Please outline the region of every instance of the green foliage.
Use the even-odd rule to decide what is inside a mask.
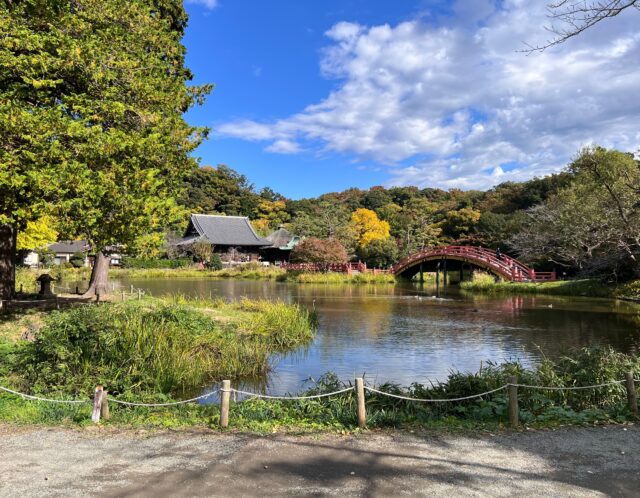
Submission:
[[[214,253],[208,265],[208,268],[215,271],[218,271],[223,269],[223,264],[220,255],[216,253]]]
[[[39,264],[43,267],[47,268],[54,264],[55,257],[55,253],[47,247],[43,247],[35,251],[38,256],[39,260]]]
[[[21,228],[28,222],[47,214],[55,216],[59,230],[66,235],[87,238],[99,250],[109,245],[132,243],[135,238],[182,214],[173,201],[184,177],[196,167],[192,153],[207,131],[189,126],[181,116],[193,105],[201,102],[212,87],[186,87],[192,75],[184,66],[185,51],[180,42],[186,23],[186,14],[180,1],[172,0],[162,2],[111,0],[27,0],[5,3],[0,8],[0,66],[0,129],[3,139],[0,149],[0,223],[12,223]]]
[[[186,268],[192,265],[193,262],[191,258],[163,259],[147,259],[124,257],[121,261],[121,267],[125,269],[167,269]]]
[[[613,287],[605,285],[597,280],[582,279],[578,280],[566,280],[540,283],[526,282],[496,282],[495,277],[481,272],[475,272],[474,277],[472,281],[465,281],[460,284],[460,288],[464,291],[475,292],[517,294],[532,294],[565,295],[597,297],[611,297],[614,291]]]
[[[444,382],[429,385],[413,384],[405,388],[391,383],[375,386],[379,390],[404,396],[434,399],[449,399],[474,395],[504,386],[511,375],[516,375],[520,384],[562,387],[575,387],[620,381],[628,370],[640,376],[640,357],[618,353],[609,348],[585,348],[572,351],[555,361],[545,360],[534,369],[526,369],[517,362],[498,364],[489,363],[476,373],[452,372]],[[506,391],[502,390],[473,400],[443,403],[421,403],[395,399],[366,391],[367,427],[444,428],[460,427],[475,428],[504,426],[508,421]],[[356,430],[356,400],[354,390],[339,395],[317,399],[288,401],[249,399],[231,405],[230,424],[231,429],[264,432],[283,430],[307,431],[328,430],[333,431]],[[628,421],[633,418],[627,407],[626,392],[622,384],[600,388],[570,391],[554,391],[519,388],[520,421],[528,425],[546,427],[561,424],[586,424]],[[217,405],[188,405],[166,408],[123,407],[115,404],[111,409],[113,418],[106,424],[152,427],[207,426],[215,428],[220,420]],[[23,400],[16,397],[3,395],[0,399],[0,420],[22,423],[70,424],[87,424],[90,419],[90,406],[54,405]],[[327,373],[299,394],[312,395],[328,393],[352,386],[351,382],[342,382],[334,373]],[[176,398],[149,392],[119,394],[121,399],[149,402],[171,401]],[[0,376],[7,374],[0,369]]]
[[[583,273],[610,276],[616,279],[627,279],[640,276],[640,207],[637,201],[640,190],[640,163],[630,154],[598,147],[583,149],[569,167],[574,179],[571,184],[547,199],[545,203],[530,209],[521,231],[512,237],[511,245],[529,261],[548,260],[560,265],[578,269]]]
[[[79,252],[78,253],[74,253],[71,257],[69,261],[73,267],[78,268],[79,268],[83,267],[85,262],[86,254]]]
[[[358,252],[358,257],[367,264],[368,268],[388,268],[399,260],[399,252],[396,240],[388,237],[387,239],[380,239],[372,241],[368,246],[361,248]]]
[[[83,395],[91,390],[94,383],[103,383],[115,394],[168,394],[193,389],[223,377],[236,378],[261,374],[268,370],[270,354],[307,342],[313,335],[314,315],[295,305],[266,301],[244,301],[228,304],[219,301],[201,300],[192,301],[176,297],[172,303],[149,299],[138,302],[83,307],[52,313],[34,341],[21,345],[11,370],[23,389],[50,394]]]
[[[619,286],[615,291],[614,294],[616,297],[636,300],[640,302],[640,280],[635,280]]]
[[[218,165],[217,167],[205,166],[194,170],[185,180],[185,192],[180,203],[192,212],[206,214],[225,214],[231,216],[253,216],[259,202],[259,197],[255,192],[252,185],[247,178],[225,165]]]

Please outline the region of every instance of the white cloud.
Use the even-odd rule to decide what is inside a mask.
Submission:
[[[291,154],[300,152],[301,150],[298,144],[294,142],[287,140],[276,140],[265,149],[266,151],[275,153],[286,154]]]
[[[546,39],[544,3],[505,0],[500,10],[488,1],[471,0],[457,3],[455,17],[445,19],[439,26],[427,25],[418,20],[393,26],[385,25],[368,27],[346,22],[337,23],[325,34],[332,42],[324,51],[319,65],[324,76],[338,79],[339,84],[326,98],[290,116],[271,122],[239,121],[224,124],[217,129],[223,135],[268,142],[267,151],[293,154],[305,150],[334,151],[387,164],[392,176],[389,184],[473,188],[484,188],[506,180],[520,180],[554,171],[565,165],[582,146],[592,142],[634,151],[640,143],[640,101],[634,97],[640,85],[640,34],[636,25],[640,17],[636,12],[625,13],[560,46],[540,54],[524,55],[522,40],[534,44]]]
[[[193,4],[197,4],[201,5],[210,10],[211,10],[215,9],[218,5],[218,0],[186,0],[186,3]]]

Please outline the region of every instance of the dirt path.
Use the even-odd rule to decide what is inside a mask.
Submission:
[[[0,426],[0,497],[54,496],[371,496],[639,496],[640,489],[640,427],[571,428],[554,431],[469,435],[384,435],[296,437],[239,435],[202,432],[124,433],[54,429],[31,429]]]

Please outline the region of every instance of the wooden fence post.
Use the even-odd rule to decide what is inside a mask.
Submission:
[[[635,387],[634,374],[633,372],[628,372],[625,374],[626,380],[627,397],[630,409],[634,416],[638,418],[638,404],[636,391]]]
[[[100,414],[101,418],[105,420],[109,420],[110,418],[109,406],[108,399],[108,391],[104,390],[103,389],[103,393],[102,397]]]
[[[356,378],[355,380],[357,399],[357,419],[359,428],[364,428],[366,425],[366,413],[365,400],[364,385],[363,378]]]
[[[229,417],[230,392],[231,386],[230,380],[223,380],[222,382],[220,410],[220,427],[224,428],[228,427]]]
[[[93,401],[92,421],[97,424],[100,420],[102,400],[104,391],[102,385],[97,385],[95,389]]]
[[[142,292],[141,289],[138,289],[138,300],[141,300],[142,296]]]
[[[130,287],[131,291],[131,294],[134,294],[134,286],[132,283]]]
[[[518,389],[516,385],[514,385],[518,383],[518,378],[515,376],[510,376],[508,380],[509,384],[508,389],[508,404],[509,420],[512,427],[517,427],[519,424],[519,417],[518,394]]]

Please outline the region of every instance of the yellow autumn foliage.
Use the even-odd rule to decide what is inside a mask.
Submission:
[[[384,240],[390,237],[390,224],[386,221],[380,220],[374,211],[364,208],[360,208],[353,212],[351,216],[351,231],[353,232],[356,244],[360,248],[364,248],[370,245],[373,241],[380,240]]]
[[[55,230],[55,222],[50,216],[44,216],[37,220],[28,222],[25,230],[17,233],[17,250],[33,250],[42,248],[56,241],[59,233]]]

